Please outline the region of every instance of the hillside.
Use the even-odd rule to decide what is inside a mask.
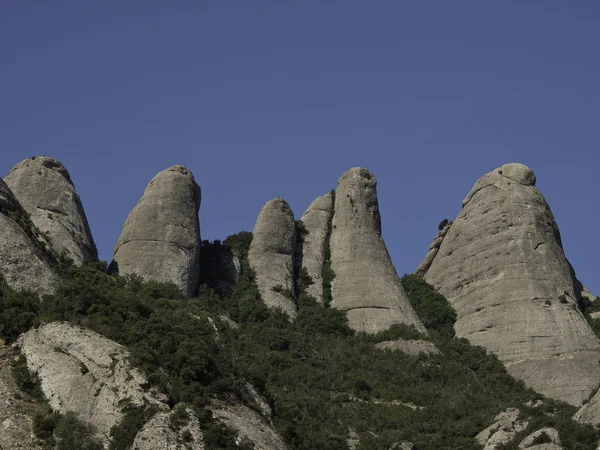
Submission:
[[[0,433],[1,448],[124,449],[420,449],[596,449],[600,438],[600,402],[597,398],[600,320],[593,318],[600,303],[584,289],[564,255],[556,221],[535,185],[535,176],[527,167],[513,164],[500,167],[477,182],[456,220],[440,224],[440,232],[416,275],[397,276],[382,238],[375,176],[365,169],[352,169],[341,176],[336,190],[316,200],[298,221],[284,199],[269,200],[258,216],[255,229],[212,242],[200,240],[198,217],[200,190],[189,170],[176,165],[156,176],[125,223],[112,263],[97,261],[97,255],[73,258],[77,250],[94,248],[90,233],[65,233],[63,223],[75,223],[85,232],[87,221],[81,207],[65,207],[58,224],[47,215],[35,219],[28,210],[41,202],[24,202],[6,186],[2,194],[0,233],[18,235],[26,258],[0,259],[0,400],[8,407]],[[32,160],[24,166],[42,164],[45,170],[62,172],[55,180],[75,192],[62,164],[50,159]],[[32,262],[50,272],[49,281],[25,290]],[[36,182],[34,178],[27,195],[34,198]]]

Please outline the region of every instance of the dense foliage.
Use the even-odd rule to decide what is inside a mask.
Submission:
[[[402,281],[411,303],[429,331],[424,337],[412,327],[398,326],[374,336],[352,333],[342,312],[320,305],[304,291],[311,280],[304,274],[297,286],[298,317],[293,325],[281,311],[269,311],[261,301],[250,266],[242,257],[240,279],[231,296],[222,298],[207,286],[201,287],[198,298],[185,300],[175,286],[107,275],[102,264],[88,264],[78,268],[71,267],[57,292],[40,303],[34,295],[16,293],[4,285],[0,291],[0,335],[11,343],[22,332],[47,321],[64,320],[79,324],[126,345],[132,353],[132,362],[146,373],[151,384],[166,394],[172,407],[182,402],[193,406],[200,416],[208,448],[237,448],[230,432],[213,422],[206,406],[211,397],[227,395],[244,398],[241,386],[250,381],[274,408],[274,425],[292,449],[345,449],[351,431],[359,436],[358,449],[385,450],[402,440],[414,442],[419,449],[480,449],[473,436],[491,424],[495,415],[510,406],[518,406],[531,420],[526,434],[548,425],[557,428],[567,449],[594,449],[599,436],[593,428],[572,422],[573,407],[543,398],[510,376],[497,358],[453,335],[455,313],[445,299],[420,278],[406,275]],[[442,353],[438,355],[409,356],[403,353],[376,349],[376,342],[399,339],[431,339]],[[114,449],[126,448],[149,415],[146,410],[128,411],[127,420],[111,433]],[[246,234],[225,240],[237,244],[234,254],[245,256],[250,240]],[[543,399],[543,407],[527,408],[524,403]],[[236,322],[238,327],[229,326],[220,316]]]

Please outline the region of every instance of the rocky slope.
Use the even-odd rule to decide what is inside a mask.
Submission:
[[[349,323],[352,329],[373,333],[386,329],[395,324],[413,325],[419,330],[425,333],[425,329],[409,303],[381,236],[381,221],[377,197],[376,180],[373,174],[362,168],[352,168],[339,179],[336,191],[334,213],[330,243],[331,255],[331,266],[335,274],[335,278],[332,283],[332,301],[331,306],[347,312]]]
[[[111,428],[122,420],[123,416],[122,410],[125,405],[138,406],[153,404],[166,409],[161,397],[149,391],[147,381],[143,375],[128,362],[129,352],[122,346],[91,331],[65,323],[54,322],[29,331],[19,339],[21,351],[26,357],[29,370],[38,374],[43,392],[53,410],[63,413],[74,411],[80,419],[95,426],[101,437],[108,436]]]
[[[174,283],[188,296],[193,296],[198,286],[200,232],[198,214],[201,198],[200,189],[191,172],[183,166],[173,166],[156,175],[150,182],[138,203],[126,219],[123,229],[115,248],[112,266],[112,270],[123,274],[135,274],[147,279]]]
[[[297,313],[294,297],[294,258],[296,239],[296,227],[293,214],[288,204],[282,198],[276,198],[267,202],[259,213],[254,229],[252,242],[248,254],[248,261],[251,267],[255,272],[257,285],[264,303],[270,308],[279,308],[293,320]]]
[[[315,298],[319,303],[323,303],[323,279],[322,272],[325,259],[325,250],[328,245],[330,222],[333,211],[333,197],[330,192],[314,200],[309,206],[301,219],[307,232],[303,240],[302,261],[302,268],[305,268],[313,283],[307,287],[307,293]]]
[[[456,331],[458,335],[497,354],[511,374],[539,392],[578,406],[586,400],[600,379],[600,343],[579,311],[572,273],[563,251],[558,227],[549,207],[536,185],[536,177],[528,167],[518,164],[507,164],[480,178],[464,200],[462,210],[439,245],[439,250],[424,273],[424,278],[445,296],[457,311]]]
[[[19,450],[42,450],[42,446],[38,444],[37,440],[34,436],[33,431],[33,422],[32,417],[33,409],[30,402],[20,393],[11,373],[11,362],[15,360],[18,356],[16,349],[6,346],[2,340],[0,342],[0,448],[6,450],[10,449]]]
[[[35,226],[46,235],[56,253],[64,255],[73,260],[74,264],[80,264],[86,261],[96,261],[98,257],[84,210],[82,204],[67,170],[60,162],[52,158],[43,156],[29,158],[19,163],[11,169],[4,180],[30,217]]]
[[[27,214],[4,181],[0,178],[0,275],[14,290],[30,290],[42,294],[52,293],[59,280],[55,267],[52,263],[56,263],[48,244],[40,233],[31,222]]]

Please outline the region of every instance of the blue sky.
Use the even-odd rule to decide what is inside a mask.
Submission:
[[[313,199],[334,187],[341,173],[354,166],[368,167],[378,177],[384,236],[399,273],[412,272],[426,252],[441,219],[456,217],[462,200],[478,177],[506,162],[521,162],[531,166],[560,226],[566,252],[583,282],[600,294],[598,222],[600,118],[600,4],[596,1],[432,1],[412,2],[390,1],[214,1],[131,2],[32,1],[2,0],[0,8],[0,177],[24,157],[47,154],[66,164],[82,198],[102,259],[110,259],[123,222],[156,172],[176,163],[190,167],[202,188],[201,225],[203,238],[213,240],[241,230],[251,230],[261,206],[276,195],[287,199],[298,218]]]

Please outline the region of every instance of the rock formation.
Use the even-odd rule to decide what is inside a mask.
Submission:
[[[34,408],[28,398],[16,394],[19,390],[13,377],[11,363],[18,356],[18,352],[15,348],[7,346],[0,339],[0,399],[1,403],[0,412],[0,449],[29,450],[42,450],[42,446],[37,443],[33,433],[33,424],[32,415]]]
[[[519,410],[515,408],[510,408],[505,411],[497,415],[494,419],[494,423],[474,437],[485,448],[482,450],[494,450],[501,445],[511,442],[518,434],[527,428],[529,422],[519,420]]]
[[[148,383],[144,376],[129,364],[129,352],[122,346],[91,331],[65,323],[54,322],[29,331],[20,338],[18,343],[27,359],[28,368],[32,372],[37,372],[43,392],[53,410],[63,413],[74,411],[80,419],[95,426],[102,437],[109,435],[111,427],[119,423],[123,417],[122,408],[127,405],[138,406],[153,404],[167,408],[161,402],[162,396],[148,390]]]
[[[28,290],[43,294],[52,293],[60,280],[53,265],[56,261],[53,257],[51,250],[42,236],[32,223],[29,217],[4,181],[0,178],[0,275],[10,287],[16,290]]]
[[[154,415],[143,427],[138,433],[135,438],[132,448],[136,450],[204,450],[205,447],[198,417],[191,409],[187,408],[185,412],[187,416],[183,424],[177,429],[172,424],[172,419],[174,412],[161,412]]]
[[[201,198],[200,189],[191,172],[183,166],[173,166],[161,172],[152,179],[138,203],[126,219],[123,229],[115,248],[111,270],[124,274],[136,274],[145,279],[174,283],[189,297],[194,295],[198,287],[199,265],[199,249],[200,235],[198,214]]]
[[[332,301],[331,306],[347,312],[350,327],[358,331],[373,333],[386,329],[395,324],[413,325],[419,330],[425,333],[425,328],[410,305],[391,260],[381,234],[381,222],[378,204],[375,176],[367,170],[360,168],[352,168],[339,179],[335,199],[334,214],[330,242],[331,264],[335,277],[332,283]]]
[[[303,242],[302,263],[302,268],[305,268],[313,283],[307,287],[307,293],[315,298],[319,303],[323,304],[323,282],[322,271],[325,258],[325,252],[326,248],[329,244],[330,222],[333,211],[333,197],[330,192],[314,200],[303,215],[301,219],[307,232]]]
[[[253,444],[256,449],[275,450],[287,450],[287,446],[279,434],[254,410],[240,403],[236,403],[219,401],[214,401],[211,410],[214,417],[222,422],[237,433],[240,440],[244,439]]]
[[[462,210],[450,228],[429,268],[424,275],[425,279],[444,295],[457,311],[456,331],[458,335],[495,353],[504,363],[511,374],[542,394],[577,405],[586,400],[600,379],[600,343],[579,311],[572,273],[563,251],[558,227],[550,209],[537,187],[534,172],[521,164],[508,164],[489,173],[478,180],[463,202]]]
[[[58,160],[43,156],[30,158],[19,163],[11,169],[5,181],[30,217],[33,223],[48,239],[56,253],[71,258],[76,265],[86,261],[95,261],[99,258],[81,202],[66,168]]]
[[[434,239],[432,243],[429,248],[428,252],[423,260],[415,272],[416,276],[423,277],[428,270],[436,256],[443,241],[451,227],[452,223],[447,223],[442,229]]]
[[[523,449],[536,450],[562,450],[563,448],[560,440],[558,431],[553,428],[543,428],[532,433],[524,439],[518,446],[519,450]],[[542,444],[536,444],[534,443],[541,440],[549,441]]]
[[[248,254],[248,261],[256,276],[256,282],[264,303],[270,308],[278,308],[285,312],[292,320],[296,317],[297,310],[294,298],[294,258],[296,235],[296,227],[293,214],[288,204],[282,198],[276,198],[267,202],[259,213],[254,229],[252,242]]]

